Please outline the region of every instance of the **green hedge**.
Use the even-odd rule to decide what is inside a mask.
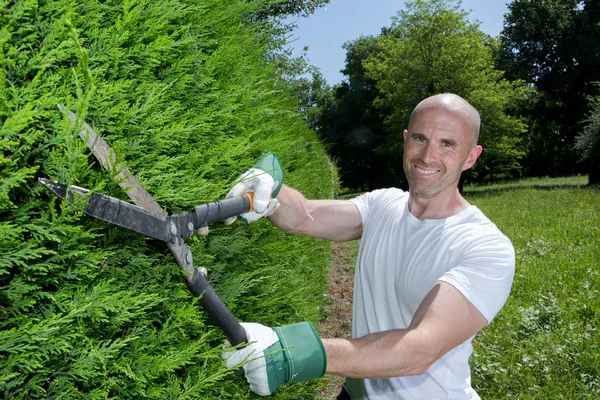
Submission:
[[[182,273],[164,244],[87,217],[75,207],[61,203],[37,182],[37,177],[46,177],[125,199],[126,195],[99,164],[55,105],[60,102],[83,118],[101,134],[147,189],[169,213],[186,211],[200,203],[224,197],[237,175],[250,167],[262,152],[270,148],[279,155],[286,171],[286,181],[311,197],[331,197],[334,174],[322,146],[300,117],[271,55],[280,38],[271,33],[270,26],[252,24],[253,14],[261,3],[229,0],[97,1],[0,1],[0,393],[5,399],[68,398],[252,398],[244,381],[225,370],[219,356],[223,336],[187,291]],[[239,319],[277,325],[320,318],[328,254],[327,242],[285,235],[263,220],[249,226],[214,224],[209,237],[188,239],[197,266],[205,266],[216,290]],[[316,382],[284,387],[275,398],[312,398]]]

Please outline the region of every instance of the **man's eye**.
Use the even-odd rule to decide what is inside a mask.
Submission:
[[[443,141],[442,144],[443,147],[454,147],[454,143],[447,141]]]

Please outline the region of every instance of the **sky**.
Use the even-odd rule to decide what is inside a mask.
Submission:
[[[339,71],[344,68],[346,51],[341,47],[345,43],[358,38],[363,35],[376,35],[380,33],[382,27],[391,26],[391,17],[404,7],[404,0],[331,0],[327,6],[318,10],[312,15],[306,18],[297,18],[290,19],[298,24],[298,28],[293,32],[290,45],[295,56],[301,55],[304,47],[308,45],[308,57],[310,64],[318,66],[330,86],[342,81],[343,76]],[[508,11],[507,6],[508,0],[462,0],[462,8],[469,13],[469,20],[473,22],[478,21],[482,31],[492,36],[498,36],[503,27],[504,15]]]

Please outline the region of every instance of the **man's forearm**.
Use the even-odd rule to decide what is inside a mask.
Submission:
[[[298,191],[284,184],[281,188],[277,198],[279,202],[279,206],[275,213],[268,217],[269,221],[279,228],[289,233],[298,234],[302,234],[300,228],[307,223],[306,220],[311,219],[310,213],[308,209],[308,200]]]
[[[436,361],[439,356],[428,342],[427,337],[415,330],[394,330],[367,335],[358,339],[322,339],[327,355],[327,373],[346,377],[368,379],[387,378],[398,376],[419,375],[426,371],[432,363]]]
[[[442,356],[480,331],[488,322],[481,312],[455,287],[445,282],[438,282],[429,292],[418,308],[408,329],[391,330],[367,335],[354,340],[332,339],[324,339],[323,343],[327,353],[327,373],[356,378],[386,378],[396,376],[419,375],[423,373]]]
[[[335,241],[346,241],[360,238],[362,231],[362,222],[360,214],[355,204],[347,200],[308,200],[298,191],[288,186],[283,185],[278,195],[279,207],[268,219],[277,227],[289,233],[314,237]]]

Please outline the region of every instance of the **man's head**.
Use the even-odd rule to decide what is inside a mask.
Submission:
[[[439,193],[454,192],[457,186],[462,171],[471,168],[481,153],[483,147],[477,145],[480,125],[480,117],[474,107],[461,97],[453,94],[440,94],[425,99],[416,106],[411,115],[408,128],[404,133],[405,144],[404,153],[404,168],[409,184],[411,194],[423,197],[433,197]]]

